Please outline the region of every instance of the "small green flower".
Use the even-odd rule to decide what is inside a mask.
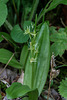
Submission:
[[[29,34],[30,32],[30,25],[28,28],[28,25],[26,31],[25,29],[25,34]]]
[[[37,59],[35,58],[31,58],[30,61],[30,63],[35,62],[37,62]]]

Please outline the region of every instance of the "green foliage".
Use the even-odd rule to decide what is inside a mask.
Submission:
[[[12,87],[10,87],[6,90],[7,96],[8,99],[12,99],[24,96],[24,95],[30,91],[32,90],[27,86],[25,85],[20,84],[22,83],[15,82],[10,86]]]
[[[10,0],[0,0],[0,2],[6,3]]]
[[[33,3],[32,0],[22,0],[23,8],[23,12],[24,18],[21,18],[24,20],[22,21],[27,20],[29,19],[29,15],[31,11]],[[22,17],[23,17],[23,16],[22,15]]]
[[[4,90],[2,91],[6,92],[6,87],[7,89],[6,85],[7,84],[5,84],[0,81],[0,90]]]
[[[22,28],[21,29],[19,25],[15,25],[14,28],[12,29],[12,31],[11,31],[11,36],[14,41],[18,43],[24,43],[27,42],[27,40],[29,39],[29,35],[24,33],[24,32],[27,28],[29,26],[30,28],[31,24],[33,25],[33,23],[31,21],[25,21],[23,25],[23,30],[22,30]],[[23,30],[24,30],[24,31]]]
[[[24,21],[23,27],[25,31],[27,28],[28,27],[32,28],[31,25],[33,26],[35,24],[31,21]]]
[[[67,77],[64,81],[63,79],[61,83],[60,82],[59,91],[60,95],[66,99],[67,100]]]
[[[36,90],[31,90],[28,86],[24,85],[20,84],[22,83],[15,82],[10,86],[12,87],[10,87],[6,90],[7,96],[8,99],[12,99],[24,96],[27,94],[29,96],[29,100],[37,100],[38,96],[38,92],[36,88]]]
[[[36,89],[34,90],[33,90],[28,93],[29,97],[29,100],[37,100],[38,98],[38,90]]]
[[[0,0],[0,26],[4,25],[8,32],[9,29],[11,33],[10,35],[4,32],[0,32],[0,42],[3,40],[2,35],[11,43],[14,47],[19,45],[20,49],[22,48],[21,54],[20,57],[20,62],[18,62],[15,58],[15,57],[12,58],[8,65],[12,66],[12,67],[20,69],[22,68],[25,70],[24,81],[24,85],[23,85],[19,83],[13,83],[6,91],[8,99],[12,99],[14,98],[21,97],[27,94],[29,96],[29,100],[37,100],[38,97],[41,93],[45,83],[46,83],[46,81],[49,69],[50,57],[50,40],[53,42],[54,42],[51,47],[51,52],[54,52],[56,57],[58,55],[62,56],[62,55],[67,48],[67,30],[61,29],[57,32],[54,26],[53,28],[52,26],[50,39],[49,41],[49,27],[47,23],[45,22],[44,24],[44,20],[43,21],[39,26],[38,23],[41,19],[43,17],[43,20],[44,18],[45,14],[49,11],[54,9],[55,8],[60,4],[64,4],[67,5],[67,1],[65,0],[50,0],[45,7],[40,13],[39,12],[38,19],[36,15],[35,21],[35,25],[33,25],[32,18],[34,22],[34,17],[36,13],[39,0],[33,0],[33,3],[32,0],[13,0],[7,1],[9,0]],[[9,60],[13,53],[5,49],[0,49],[0,62],[6,64]],[[7,10],[7,8],[6,3],[8,2],[8,11]],[[9,24],[11,26],[11,30],[9,26]],[[8,12],[8,17],[8,19],[7,16],[7,12]],[[8,20],[6,23],[6,17],[7,19]],[[18,44],[18,45],[16,44],[17,42]],[[5,25],[4,23],[5,21]],[[31,24],[32,22],[32,26]],[[27,45],[28,43],[28,47]],[[61,89],[60,91],[62,91]]]
[[[50,0],[52,1],[50,5],[47,10],[48,11],[49,11],[55,8],[60,4],[62,4],[67,5],[67,1],[65,0],[58,0],[60,1],[56,0],[52,0],[54,1]]]
[[[52,26],[50,28],[50,35],[53,34],[57,33],[56,27]]]
[[[54,42],[51,47],[51,52],[54,52],[55,56],[59,55],[62,56],[62,54],[63,54],[66,49],[67,51],[67,36],[66,32],[62,32],[60,33],[56,33],[51,35],[50,38],[51,41]]]
[[[21,31],[21,27],[20,29],[19,25],[15,25],[11,32],[11,36],[14,41],[19,43],[23,43],[27,42],[27,41],[29,38],[29,36],[25,34],[24,33],[22,29]]]
[[[0,32],[0,42],[4,40],[5,39],[1,36],[4,36],[8,41],[8,38],[10,42],[11,40],[10,35],[8,35],[8,34],[4,32]]]
[[[29,50],[28,51],[28,47],[29,46],[25,45],[24,46],[22,49],[20,57],[20,63],[23,67],[24,70],[25,66],[28,56]]]
[[[1,48],[0,51],[0,62],[6,64],[7,64],[7,63],[13,54],[13,53],[5,49]],[[16,57],[13,57],[9,63],[8,65],[9,65],[15,68],[21,69],[22,67],[20,63],[14,58]]]
[[[3,25],[7,17],[7,8],[6,4],[0,1],[0,27]]]
[[[4,32],[0,32],[0,41],[1,43],[4,39],[9,42],[15,47],[16,47],[16,45],[14,41],[12,39],[10,35]]]
[[[33,20],[32,19],[36,11],[39,1],[40,0],[33,0],[33,3],[31,12],[29,20]]]
[[[59,4],[63,4],[67,5],[67,1],[65,0],[50,0],[42,11],[38,17],[38,22],[40,20],[42,16],[46,14],[47,12],[52,10],[58,6]],[[49,4],[50,4],[50,5],[49,6]]]

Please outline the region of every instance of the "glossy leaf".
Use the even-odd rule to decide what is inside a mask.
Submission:
[[[5,49],[1,48],[0,51],[0,62],[6,64],[7,64],[7,63],[13,54],[13,53]],[[14,56],[9,63],[8,65],[12,66],[12,67],[20,69],[21,68],[23,67],[21,65],[15,58]]]
[[[37,67],[36,74],[34,82],[34,89],[35,87],[38,88],[39,94],[41,93],[45,83],[46,83],[46,81],[49,69],[50,57],[50,46],[49,33],[49,28],[47,24],[48,23],[44,23],[42,26],[38,35],[38,37],[36,41],[36,42],[38,45],[39,46],[39,50],[37,62]]]
[[[11,36],[14,41],[18,43],[23,43],[27,42],[27,41],[29,38],[29,36],[25,34],[24,33],[22,29],[21,31],[21,27],[20,29],[19,25],[15,25],[11,32]]]
[[[28,85],[30,89],[31,88],[32,90],[32,66],[30,62],[30,60],[31,54],[29,54],[26,64],[25,68],[24,81],[24,85]]]
[[[12,99],[24,96],[26,94],[31,91],[29,87],[25,85],[20,84],[22,83],[14,82],[8,89],[7,87],[6,94],[7,92],[7,97],[8,99]]]
[[[7,8],[6,4],[5,4],[2,2],[0,2],[0,27],[3,25],[7,17]]]

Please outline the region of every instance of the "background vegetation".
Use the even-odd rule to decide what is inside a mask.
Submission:
[[[67,1],[65,0],[32,0],[0,0],[0,65],[2,66],[0,70],[0,98],[2,99],[6,97],[9,99],[16,99],[16,98],[20,100],[46,100],[63,100],[63,96],[66,100],[67,98],[67,67],[67,26],[66,28],[67,22],[67,13],[66,15],[67,9]],[[8,75],[9,77],[9,81],[8,81],[7,74],[2,74],[8,69],[7,73],[11,73],[9,72],[13,73]],[[54,95],[50,93],[53,91],[50,89],[54,89]],[[18,75],[20,75],[19,78],[18,77],[17,79]],[[20,78],[20,82],[18,81]],[[9,84],[10,86],[6,85]],[[14,70],[14,74],[13,72]],[[15,81],[14,79],[15,77]],[[3,94],[4,92],[4,96]],[[56,94],[57,92],[57,96]]]

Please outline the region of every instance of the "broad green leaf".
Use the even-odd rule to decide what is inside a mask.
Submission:
[[[37,64],[37,68],[35,77],[34,82],[34,89],[36,87],[38,89],[39,93],[40,96],[40,92],[41,93],[44,86],[46,82],[47,77],[49,69],[50,57],[50,47],[49,34],[49,28],[47,24],[48,23],[44,23],[42,26],[38,35],[38,37],[36,41],[37,45],[38,43],[39,48],[38,55]]]
[[[62,54],[63,54],[66,49],[67,51],[67,34],[64,32],[60,33],[53,34],[50,36],[50,40],[53,42],[54,42],[51,47],[51,52],[54,52],[55,56],[59,55],[62,56]]]
[[[25,85],[20,84],[22,83],[14,82],[8,89],[7,87],[6,94],[7,92],[7,97],[8,99],[12,99],[24,96],[25,95],[29,92],[31,91],[29,87]]]
[[[21,31],[21,27],[20,29],[19,25],[15,25],[11,32],[11,36],[14,41],[18,43],[23,43],[27,42],[27,41],[29,38],[29,36],[25,34],[24,33],[22,29]]]
[[[25,66],[28,56],[29,50],[28,52],[28,47],[29,46],[25,45],[24,46],[22,49],[20,57],[20,63],[23,67],[24,69],[25,67]]]
[[[7,63],[13,54],[13,53],[5,49],[1,48],[0,51],[0,62],[6,64],[7,64]],[[9,63],[8,65],[9,65],[15,68],[21,69],[22,67],[22,66],[15,58],[14,56]]]
[[[24,97],[23,100],[29,100],[28,97]]]
[[[6,4],[5,4],[1,2],[0,3],[0,27],[3,25],[7,17],[7,8]]]
[[[59,91],[60,95],[66,99],[67,100],[67,77],[64,81],[63,79],[61,83],[60,82]]]
[[[0,0],[0,2],[6,3],[10,0]]]
[[[28,85],[30,89],[31,88],[32,90],[32,66],[30,62],[30,60],[31,54],[29,54],[26,64],[25,69],[24,79],[24,83],[22,84],[27,85]]]

